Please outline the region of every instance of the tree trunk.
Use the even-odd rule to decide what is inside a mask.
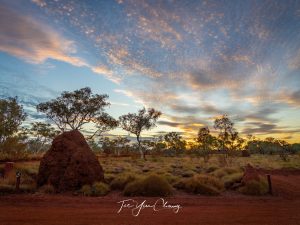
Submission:
[[[138,148],[139,151],[141,155],[141,159],[146,160],[144,152],[141,148],[140,138],[141,137],[137,136]]]

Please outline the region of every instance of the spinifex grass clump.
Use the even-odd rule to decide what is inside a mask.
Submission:
[[[109,186],[107,184],[100,182],[95,182],[92,186],[90,185],[84,185],[80,190],[81,193],[85,196],[104,196],[108,194],[110,190]]]
[[[182,189],[187,192],[196,194],[211,195],[218,195],[222,192],[224,188],[223,183],[219,181],[220,180],[212,176],[204,175],[195,175],[195,176],[180,181],[175,187],[179,189]]]
[[[120,175],[114,178],[110,184],[111,189],[116,190],[124,190],[125,186],[129,183],[132,182],[137,179],[137,177],[131,174],[123,174],[121,175]]]
[[[46,185],[45,185],[39,188],[38,191],[38,192],[46,194],[53,194],[55,193],[55,189],[52,185],[48,184]]]
[[[268,184],[266,180],[266,178],[260,176],[260,178],[257,182],[257,180],[251,180],[246,183],[243,187],[239,188],[239,192],[240,192],[246,195],[264,195],[268,193]]]
[[[125,189],[124,190],[124,195],[127,196],[153,196],[153,197],[157,196],[161,197],[166,196],[168,196],[172,194],[172,188],[165,178],[155,175],[150,175],[145,178],[136,180],[126,185]]]
[[[243,174],[242,172],[236,172],[238,173],[234,173],[226,175],[222,177],[222,180],[226,189],[231,189],[235,183],[238,183],[242,180]]]

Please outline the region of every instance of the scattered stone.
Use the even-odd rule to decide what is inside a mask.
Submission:
[[[53,186],[58,192],[71,191],[77,190],[86,184],[92,185],[95,181],[104,181],[104,173],[102,168],[95,155],[90,148],[82,134],[77,129],[72,131],[65,132],[59,135],[53,140],[51,148],[46,153],[42,159],[40,164],[37,182],[38,187],[49,184]]]

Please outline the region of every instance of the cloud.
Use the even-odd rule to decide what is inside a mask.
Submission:
[[[44,7],[48,4],[43,0],[32,0],[30,1],[37,5],[41,7]]]
[[[261,135],[265,135],[280,134],[278,135],[287,134],[291,134],[300,133],[300,129],[295,128],[291,128],[283,126],[279,126],[275,124],[270,124],[257,122],[253,122],[251,123],[247,123],[246,126],[249,125],[252,127],[244,128],[242,131],[243,134],[250,134]]]
[[[100,74],[104,76],[108,79],[114,82],[115,83],[119,84],[121,82],[122,78],[120,76],[116,76],[114,72],[107,67],[103,65],[104,66],[98,66],[92,67],[94,66],[89,66],[94,73]]]
[[[28,62],[33,63],[42,63],[49,59],[57,60],[69,63],[75,66],[84,66],[88,64],[82,59],[78,57],[72,56],[76,51],[75,47],[73,42],[62,37],[52,29],[43,24],[37,22],[30,17],[22,15],[8,8],[1,6],[0,9],[0,50],[7,53],[23,59]]]

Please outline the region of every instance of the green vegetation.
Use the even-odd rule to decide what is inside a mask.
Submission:
[[[127,184],[124,190],[124,195],[127,196],[154,196],[152,197],[158,196],[162,197],[163,196],[168,196],[172,194],[172,188],[168,182],[163,177],[155,175],[150,175],[142,179],[139,179]]]
[[[109,186],[106,184],[101,182],[97,182],[92,185],[93,186],[89,185],[83,185],[79,192],[83,194],[85,196],[93,196],[95,197],[100,196],[104,196],[108,194],[110,190]]]
[[[137,179],[137,177],[131,174],[123,174],[121,175],[120,175],[114,178],[110,184],[111,189],[116,190],[123,190],[127,184]]]
[[[254,180],[252,181],[247,182],[246,185],[240,188],[239,187],[239,192],[240,192],[247,195],[263,195],[267,194],[268,190],[268,185],[266,179],[261,177],[259,181]]]
[[[46,194],[54,194],[55,192],[55,188],[51,185],[45,185],[41,187],[38,189],[38,192]]]
[[[218,179],[212,176],[206,175],[195,175],[194,177],[181,180],[180,182],[175,185],[175,187],[176,187],[190,193],[208,195],[218,195],[223,191],[224,187],[223,183]]]
[[[39,160],[47,149],[55,135],[66,130],[83,128],[87,124],[94,125],[94,132],[85,133],[88,142],[99,158],[105,172],[105,183],[96,183],[92,185],[84,185],[80,191],[85,196],[102,196],[107,194],[110,189],[124,191],[124,195],[166,196],[172,194],[172,187],[196,194],[216,195],[227,189],[234,189],[240,181],[243,174],[243,167],[249,163],[257,168],[270,169],[300,169],[300,149],[299,144],[290,144],[283,140],[272,138],[259,139],[253,136],[241,137],[235,127],[234,123],[228,115],[222,115],[215,118],[213,127],[218,134],[213,135],[208,126],[200,127],[196,137],[191,141],[184,140],[184,135],[176,132],[170,132],[160,136],[146,139],[141,138],[142,132],[154,128],[162,113],[152,108],[147,109],[143,108],[136,113],[129,113],[120,117],[116,120],[104,111],[109,104],[107,95],[93,94],[90,88],[86,87],[72,92],[64,92],[57,98],[37,105],[37,111],[44,113],[54,124],[36,122],[25,128],[21,126],[27,116],[16,98],[0,99],[0,161],[16,161],[13,171],[4,178],[0,178],[0,193],[13,193],[16,181],[15,174],[18,170],[22,174],[20,187],[22,192],[34,192],[39,164]],[[258,182],[251,182],[238,190],[242,193],[257,195],[265,194],[266,184],[264,179]],[[103,132],[119,127],[135,135],[136,142],[121,136],[110,138],[102,136]],[[53,193],[53,187],[45,186],[38,190],[44,193]],[[4,166],[0,165],[0,176],[4,174]],[[39,159],[36,161],[22,162],[26,160]]]

